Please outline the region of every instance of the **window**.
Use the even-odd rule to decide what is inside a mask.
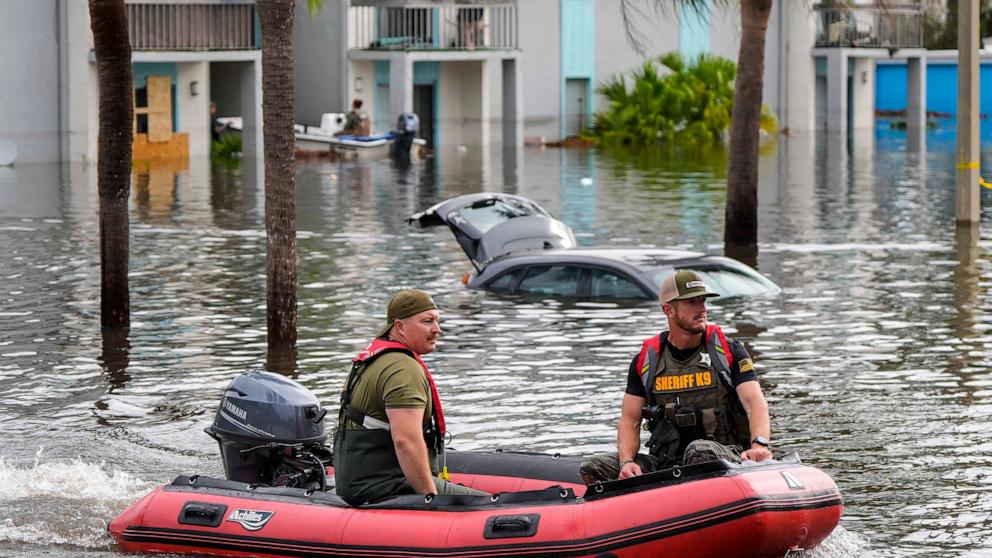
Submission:
[[[732,269],[725,268],[709,267],[702,269],[694,269],[688,266],[680,269],[691,269],[697,273],[711,290],[722,296],[728,297],[762,295],[775,292],[779,289],[770,281],[757,274],[751,274]],[[659,286],[664,279],[674,271],[670,269],[655,272],[654,279],[655,284]]]
[[[575,267],[565,266],[535,266],[528,270],[518,289],[519,292],[542,295],[577,296],[578,286],[581,270]]]
[[[504,199],[491,199],[483,200],[457,210],[457,215],[448,218],[455,223],[462,221],[467,222],[478,229],[483,234],[496,225],[513,218],[532,215],[547,215],[541,208],[529,200],[506,198]]]
[[[699,272],[705,282],[711,285],[713,290],[724,296],[747,296],[764,294],[774,291],[772,287],[762,280],[728,269],[711,269]]]
[[[612,272],[593,268],[590,272],[590,297],[597,298],[648,299],[647,295],[639,286],[629,279]]]
[[[501,275],[487,285],[487,288],[494,291],[510,291],[516,281],[516,279],[519,275],[519,270],[512,270],[514,271],[507,272]]]

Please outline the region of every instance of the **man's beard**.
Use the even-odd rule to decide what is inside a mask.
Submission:
[[[685,320],[680,316],[676,314],[676,324],[682,329],[690,333],[697,334],[703,333],[705,330],[705,318],[702,325],[697,325],[694,318],[690,320]]]

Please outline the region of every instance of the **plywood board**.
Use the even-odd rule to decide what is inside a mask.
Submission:
[[[170,76],[148,76],[146,80],[148,95],[148,139],[149,143],[170,142],[172,134],[172,111],[171,80]]]

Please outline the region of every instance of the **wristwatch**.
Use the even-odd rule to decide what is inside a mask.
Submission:
[[[770,441],[766,438],[762,436],[757,436],[750,441],[752,446],[756,444],[769,448],[770,446]]]

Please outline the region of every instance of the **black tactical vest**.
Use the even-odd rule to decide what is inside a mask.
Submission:
[[[750,445],[750,432],[747,417],[740,405],[736,392],[731,382],[729,364],[715,332],[709,332],[708,339],[685,361],[676,360],[667,348],[667,331],[661,335],[659,341],[660,355],[653,343],[645,343],[643,365],[640,371],[648,404],[663,410],[663,417],[678,428],[680,439],[679,456],[691,441],[698,439],[710,439],[725,445],[735,445],[746,450]]]

